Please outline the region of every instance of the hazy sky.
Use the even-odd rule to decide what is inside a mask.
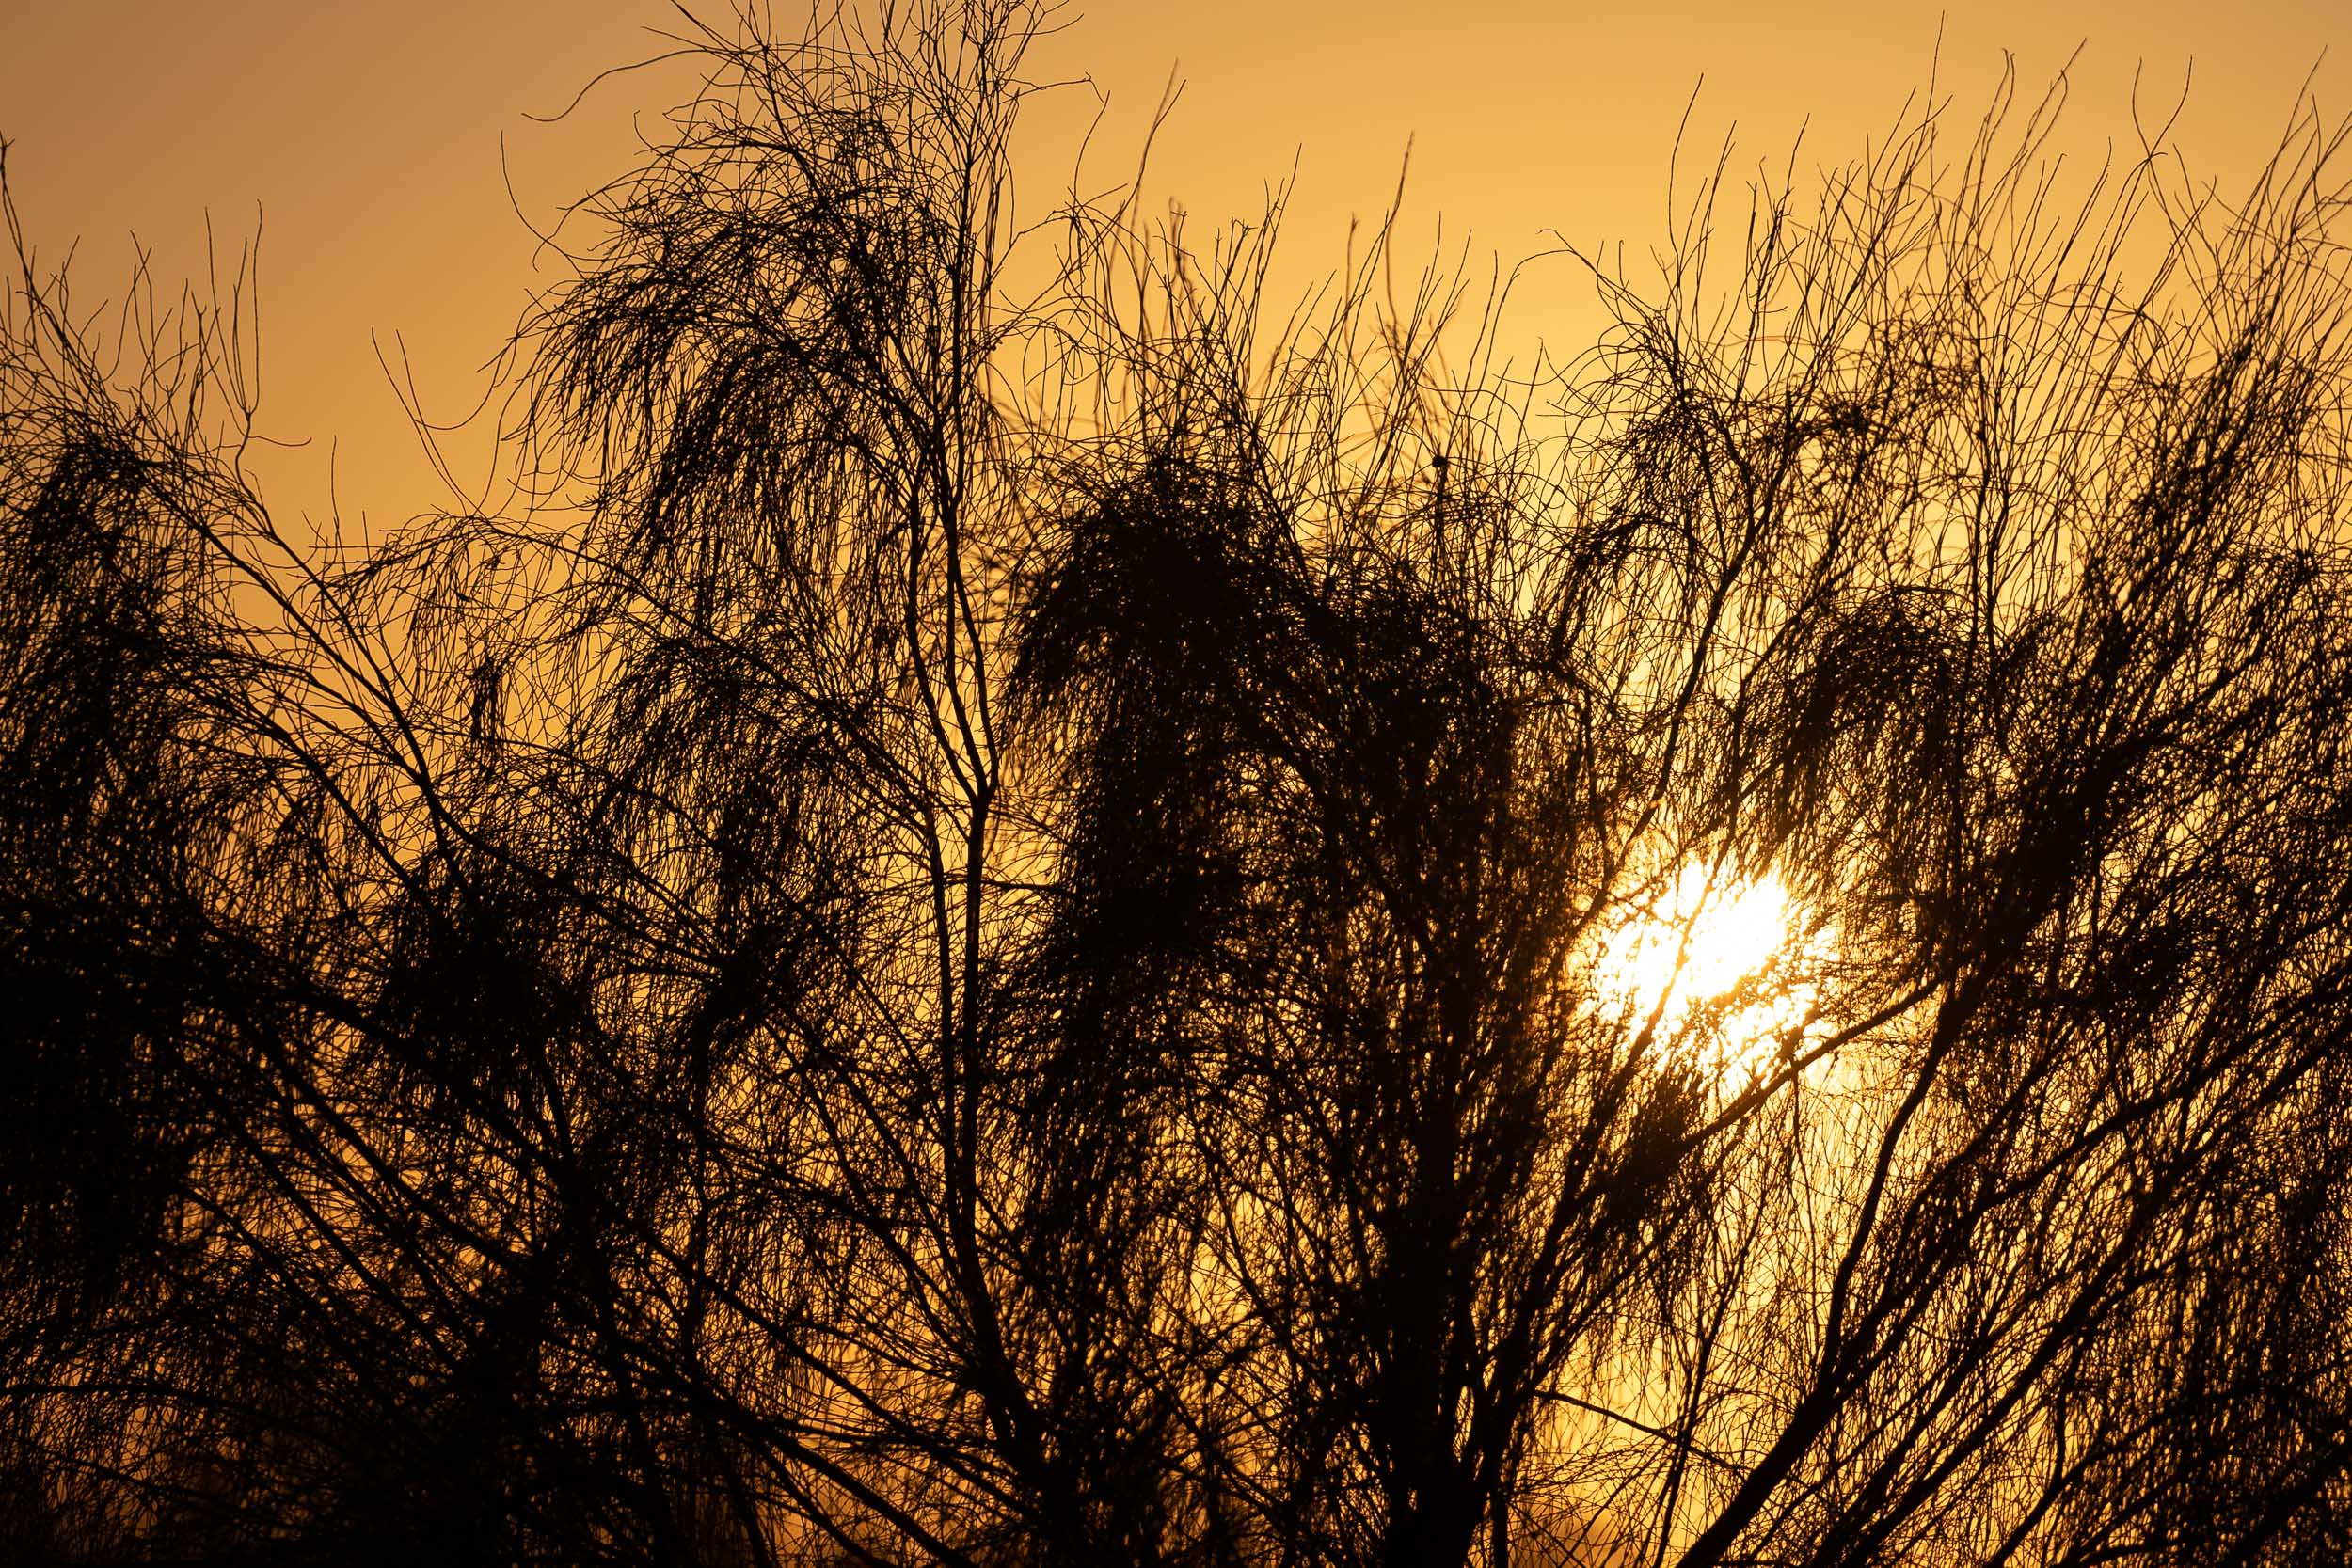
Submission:
[[[1731,0],[1584,7],[1555,0],[1095,0],[1031,59],[1039,76],[1089,75],[1113,106],[1089,168],[1107,183],[1132,166],[1136,134],[1174,68],[1187,86],[1153,156],[1154,189],[1206,220],[1257,211],[1267,182],[1299,169],[1285,250],[1299,266],[1335,262],[1349,214],[1381,210],[1412,138],[1407,232],[1424,245],[1436,223],[1513,258],[1540,247],[1549,228],[1588,247],[1620,240],[1638,254],[1663,235],[1665,178],[1677,124],[1697,87],[1685,157],[1706,160],[1736,126],[1740,165],[1779,160],[1808,118],[1801,166],[1853,157],[1928,78],[1941,30],[1942,84],[1972,116],[1996,84],[2006,48],[2036,89],[2083,43],[2061,146],[2095,162],[2111,138],[2129,139],[2133,75],[2150,113],[2169,107],[2193,62],[2194,87],[2175,135],[2196,167],[2232,187],[2274,146],[2298,87],[2310,72],[2323,110],[2352,108],[2352,73],[2346,8],[2325,0],[2114,0],[1939,8],[1872,0],[1795,7]],[[261,460],[268,495],[286,515],[324,513],[330,440],[342,511],[387,522],[450,499],[424,466],[378,367],[369,335],[403,337],[430,412],[460,414],[480,397],[480,372],[534,286],[533,240],[508,199],[544,225],[562,201],[627,166],[635,115],[652,119],[684,84],[657,71],[605,81],[560,125],[538,124],[600,70],[656,53],[675,12],[644,0],[412,0],[400,6],[254,0],[12,0],[0,57],[0,135],[9,139],[8,180],[29,239],[51,261],[79,235],[74,275],[85,305],[119,291],[135,230],[170,277],[199,263],[205,214],[229,253],[263,214],[264,435],[311,445]],[[1073,94],[1036,127],[1041,164],[1026,188],[1042,203],[1068,175],[1067,138],[1093,103]],[[1575,321],[1540,292],[1573,287],[1565,274],[1523,297],[1536,323]],[[796,33],[803,12],[777,4],[777,26]]]

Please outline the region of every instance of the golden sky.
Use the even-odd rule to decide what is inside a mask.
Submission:
[[[1204,220],[1256,213],[1267,182],[1299,169],[1284,251],[1303,271],[1337,261],[1349,215],[1384,208],[1411,138],[1407,255],[1425,248],[1441,214],[1446,233],[1512,259],[1544,246],[1549,229],[1589,249],[1621,240],[1637,256],[1663,236],[1669,154],[1693,89],[1685,169],[1736,132],[1735,167],[1780,162],[1808,119],[1800,167],[1854,157],[1927,80],[1941,32],[1942,84],[1973,119],[2012,51],[2024,85],[2038,89],[2082,43],[2060,146],[2091,163],[2132,134],[2131,93],[2159,119],[2194,71],[2176,138],[2198,171],[2240,185],[2276,141],[2307,74],[2324,111],[2347,108],[2352,10],[2327,0],[2008,0],[1962,8],[1858,0],[1803,6],[1717,0],[1581,7],[1557,0],[1094,0],[1032,57],[1040,76],[1090,75],[1112,107],[1088,171],[1107,184],[1132,167],[1135,135],[1174,69],[1187,86],[1153,156],[1153,188]],[[287,517],[326,512],[330,442],[342,511],[384,524],[452,499],[421,461],[369,341],[401,335],[430,413],[460,415],[482,395],[480,371],[545,271],[506,185],[533,222],[628,163],[633,116],[654,117],[684,84],[654,71],[604,82],[560,125],[538,124],[601,69],[654,54],[675,13],[649,0],[448,0],[324,5],[310,0],[13,0],[0,50],[0,132],[27,238],[52,261],[79,235],[74,273],[85,306],[119,292],[135,230],[168,279],[199,266],[206,213],[229,253],[263,214],[264,436],[310,445],[258,459],[269,496]],[[1025,183],[1041,206],[1068,176],[1065,139],[1093,105],[1073,93],[1037,125],[1036,146],[1057,151]],[[1572,334],[1574,277],[1538,274],[1520,296],[1524,320]],[[779,3],[778,27],[797,32],[800,11]]]

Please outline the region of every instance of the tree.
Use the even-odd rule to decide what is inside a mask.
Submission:
[[[2154,147],[2062,218],[2037,160],[2054,101],[2014,129],[2007,90],[1956,160],[1938,107],[1818,193],[1762,188],[1729,286],[1710,280],[1722,169],[1649,289],[1591,268],[1617,326],[1583,359],[1528,377],[1500,370],[1501,307],[1440,272],[1390,304],[1387,239],[1282,326],[1263,309],[1279,209],[1201,245],[1119,197],[1019,211],[1009,150],[1039,9],[928,0],[776,40],[755,24],[683,35],[710,73],[635,170],[588,201],[577,275],[523,324],[511,438],[529,504],[345,547],[281,536],[236,459],[251,404],[236,293],[145,314],[124,381],[23,251],[0,368],[0,703],[12,1138],[5,1154],[8,1529],[27,1559],[723,1562],[2291,1561],[2341,1550],[2347,1499],[2344,1029],[2348,812],[2341,134],[2309,117],[2242,206],[2199,195]],[[1766,889],[1791,912],[1744,974],[1705,974],[1707,912]]]

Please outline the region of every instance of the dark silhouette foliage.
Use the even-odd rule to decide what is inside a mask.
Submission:
[[[1581,358],[1510,370],[1494,291],[1433,269],[1399,300],[1386,229],[1297,311],[1266,298],[1279,209],[1200,241],[1116,195],[1018,207],[1009,158],[1041,8],[922,0],[773,38],[755,23],[681,36],[708,71],[634,169],[579,209],[575,278],[542,297],[513,345],[515,504],[355,542],[282,534],[240,461],[253,403],[247,275],[165,309],[142,275],[106,332],[17,244],[0,364],[0,1556],[29,1563],[1160,1564],[1171,1568],[1455,1564],[2297,1563],[2352,1551],[2352,622],[2342,133],[2306,111],[2254,190],[2227,205],[2153,145],[2066,205],[2039,158],[2058,100],[1957,133],[1935,103],[1810,195],[1767,182],[1734,214],[1715,171],[1650,284],[1585,265],[1615,325]],[[1756,908],[1763,944],[1719,962],[1723,911]]]

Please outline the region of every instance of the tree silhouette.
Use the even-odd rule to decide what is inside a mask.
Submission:
[[[631,172],[581,204],[575,278],[542,297],[513,345],[515,504],[354,543],[281,534],[240,463],[254,403],[244,278],[164,309],[142,276],[107,345],[18,242],[0,356],[0,1104],[1,1542],[22,1561],[1405,1564],[2316,1561],[2346,1550],[2352,891],[2342,134],[2307,112],[2252,193],[2226,206],[2155,146],[2063,211],[2039,158],[2059,97],[1956,135],[1934,104],[1810,197],[1769,183],[1731,212],[1718,168],[1649,285],[1588,266],[1614,325],[1583,357],[1511,372],[1496,290],[1435,270],[1397,302],[1388,232],[1287,317],[1266,298],[1279,211],[1200,240],[1119,195],[1021,208],[1010,149],[1041,8],[924,0],[775,38],[755,20],[680,35],[708,73]],[[1788,912],[1741,974],[1708,970],[1707,913],[1768,887]]]

